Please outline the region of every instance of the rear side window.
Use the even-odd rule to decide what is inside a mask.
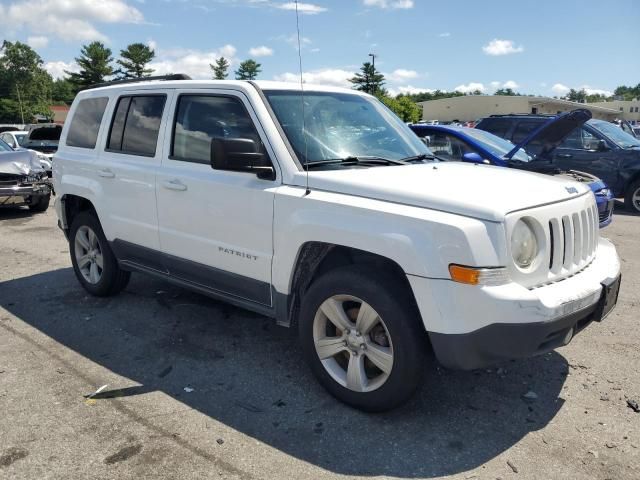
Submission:
[[[72,119],[66,141],[66,145],[75,147],[93,149],[95,148],[100,127],[102,120],[108,101],[108,97],[102,97],[98,98],[89,98],[80,101],[76,109]]]
[[[507,138],[507,134],[511,125],[511,121],[507,119],[493,118],[484,118],[476,127],[481,129],[503,138]]]
[[[147,96],[130,96],[120,97],[115,111],[107,144],[107,150],[135,155],[148,156],[155,156],[160,125],[166,99],[166,95],[151,95]]]

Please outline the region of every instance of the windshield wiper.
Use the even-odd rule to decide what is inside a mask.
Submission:
[[[414,162],[421,162],[425,160],[438,160],[442,161],[442,159],[432,154],[426,154],[422,153],[424,154],[420,154],[403,158],[402,157],[401,161],[409,163]]]
[[[340,158],[311,162],[305,164],[305,168],[310,169],[333,164],[348,165],[406,165],[406,162],[402,160],[387,159],[387,158],[371,156],[349,156],[344,158]]]

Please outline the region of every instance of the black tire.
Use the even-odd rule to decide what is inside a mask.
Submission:
[[[635,213],[640,213],[640,200],[637,200],[634,204],[634,195],[637,199],[640,194],[640,178],[631,184],[627,190],[625,197],[625,205],[626,209]]]
[[[123,270],[119,266],[116,258],[110,247],[101,227],[100,223],[94,213],[85,211],[78,214],[74,219],[71,226],[69,234],[69,246],[72,264],[77,278],[85,290],[93,295],[102,297],[115,295],[125,288],[129,281],[131,273]],[[83,227],[87,227],[93,231],[97,237],[97,242],[102,255],[102,260],[103,266],[99,281],[96,283],[90,283],[80,270],[76,255],[76,238],[79,230]]]
[[[38,197],[37,201],[29,206],[29,208],[32,212],[39,213],[45,212],[48,209],[50,201],[50,194]]]
[[[331,394],[341,401],[356,408],[370,412],[378,412],[392,409],[407,401],[411,397],[422,382],[425,362],[425,333],[417,308],[405,282],[399,282],[391,273],[368,266],[348,266],[330,271],[314,281],[302,299],[299,321],[299,334],[304,356],[318,380]],[[393,349],[393,366],[384,383],[375,390],[368,392],[358,392],[344,386],[333,378],[325,368],[317,353],[314,338],[314,320],[322,302],[336,295],[347,295],[355,297],[367,303],[376,311],[386,327]],[[353,354],[344,353],[348,357]]]

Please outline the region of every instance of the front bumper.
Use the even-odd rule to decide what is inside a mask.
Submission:
[[[51,194],[51,187],[48,183],[42,182],[44,183],[35,183],[27,185],[17,185],[6,187],[0,187],[0,207],[7,206],[16,206],[29,205],[36,202],[40,198]]]
[[[603,228],[609,225],[612,221],[613,212],[614,206],[614,200],[613,196],[610,192],[608,195],[595,195],[599,218],[599,227]]]
[[[543,353],[568,343],[574,335],[594,320],[599,320],[603,313],[598,310],[602,303],[604,285],[615,285],[620,273],[620,263],[614,246],[608,240],[600,239],[597,254],[593,262],[583,270],[570,278],[534,289],[529,289],[514,283],[491,287],[480,287],[460,284],[447,280],[435,280],[409,276],[410,281],[424,322],[437,358],[446,367],[466,370],[483,367],[506,359],[527,357]]]

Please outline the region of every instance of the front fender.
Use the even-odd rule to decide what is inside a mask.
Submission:
[[[430,278],[449,278],[448,267],[450,263],[483,266],[503,266],[504,261],[499,252],[506,251],[502,224],[411,206],[336,193],[313,190],[306,196],[304,188],[285,186],[278,189],[275,200],[274,219],[274,257],[272,274],[274,286],[279,293],[290,293],[299,252],[306,242],[320,242],[358,249],[384,257],[398,264],[406,274]]]

